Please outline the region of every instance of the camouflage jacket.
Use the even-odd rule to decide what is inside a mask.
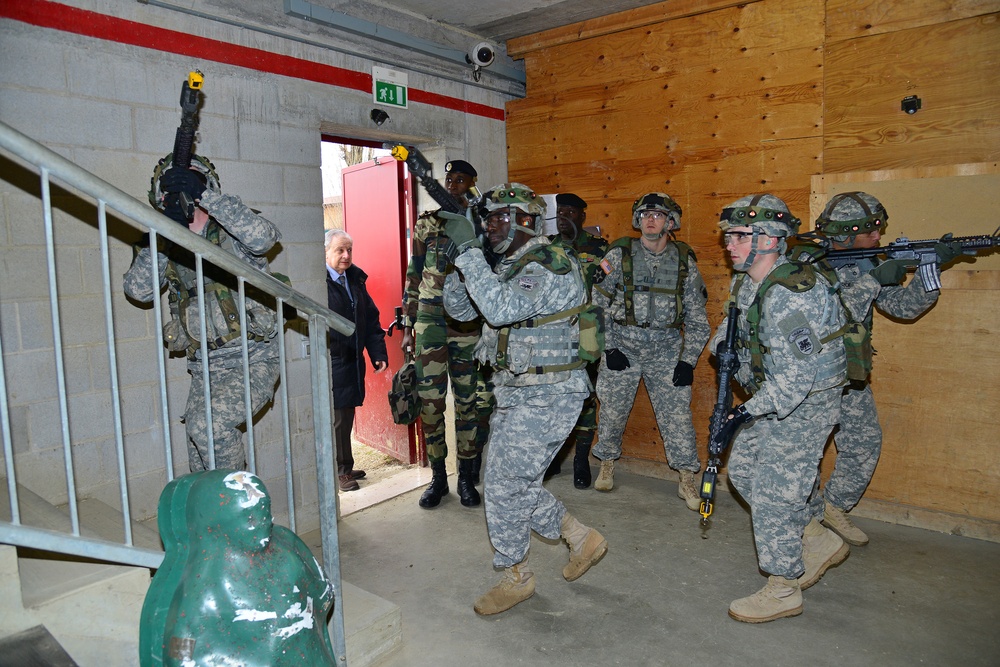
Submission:
[[[535,237],[510,256],[502,259],[492,271],[479,248],[473,248],[456,258],[456,265],[463,275],[452,274],[447,277],[443,300],[450,316],[461,321],[470,321],[481,313],[486,322],[476,353],[479,361],[496,366],[500,333],[504,327],[536,318],[542,318],[574,308],[586,302],[586,294],[578,260],[561,248],[553,248],[560,261],[570,264],[567,271],[556,272],[533,261],[510,273],[521,257],[549,243],[548,237]],[[559,385],[552,390],[560,393],[590,392],[590,383],[585,367],[572,370],[538,374],[516,373],[500,368],[493,373],[494,386]],[[543,351],[516,349],[522,342],[512,337],[507,356],[515,357]]]
[[[152,260],[149,247],[140,248],[123,278],[123,289],[128,296],[140,302],[151,302],[164,286],[168,287],[172,319],[164,327],[168,345],[172,336],[166,333],[170,327],[173,335],[182,333],[188,339],[171,348],[177,351],[188,349],[190,362],[200,363],[200,320],[196,292],[196,278],[193,255],[182,248],[174,247],[158,253],[159,277],[155,284],[152,278]],[[209,213],[210,220],[200,234],[254,268],[269,273],[269,264],[265,255],[281,238],[280,231],[273,223],[252,211],[239,197],[206,189],[199,206]],[[206,265],[205,297],[210,316],[206,322],[210,351],[210,366],[233,367],[243,363],[238,321],[234,324],[233,306],[239,297],[235,279]],[[258,344],[275,337],[277,318],[273,310],[248,297],[246,318],[250,336],[249,351],[251,361],[278,356],[276,346]]]
[[[595,275],[599,268],[599,264],[608,250],[608,243],[602,238],[591,234],[585,230],[580,230],[578,236],[571,242],[564,240],[561,235],[557,234],[549,237],[551,243],[565,246],[572,249],[580,263],[588,294],[594,283]]]

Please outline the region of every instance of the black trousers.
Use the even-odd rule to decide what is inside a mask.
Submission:
[[[351,443],[351,436],[355,415],[355,407],[342,409],[334,409],[334,433],[336,444],[337,475],[348,474],[353,470],[354,461]]]

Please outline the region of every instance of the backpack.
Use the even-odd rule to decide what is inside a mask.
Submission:
[[[417,379],[414,359],[410,358],[406,361],[393,377],[388,397],[390,409],[394,423],[400,425],[408,425],[414,423],[419,416],[421,408],[421,401],[417,391]]]

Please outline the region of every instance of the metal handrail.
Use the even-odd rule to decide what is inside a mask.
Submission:
[[[54,178],[97,201],[105,291],[106,324],[113,375],[115,341],[110,307],[106,207],[119,212],[127,224],[149,228],[153,242],[158,234],[193,253],[200,264],[202,258],[238,278],[242,304],[246,282],[275,298],[280,321],[284,303],[296,309],[307,321],[310,350],[325,350],[328,329],[333,329],[347,336],[354,333],[353,323],[266,273],[257,270],[121,190],[4,123],[0,121],[0,147],[21,160],[36,167],[41,177],[49,267],[50,299],[54,329],[57,375],[62,415],[71,529],[69,533],[22,525],[19,513],[2,344],[0,339],[0,424],[3,428],[2,444],[12,521],[0,521],[0,542],[20,546],[149,568],[160,566],[164,552],[132,545],[120,415],[114,417],[125,531],[125,543],[116,543],[80,534],[65,408],[66,392],[60,351],[58,295],[55,284],[49,178]],[[329,629],[339,664],[346,665],[346,656],[337,526],[338,509],[334,434],[332,430],[332,398],[329,360],[324,353],[311,354],[310,369],[313,404],[312,416],[316,453],[316,479],[324,566],[337,599]],[[278,335],[284,417],[284,431],[289,519],[294,531],[295,511],[292,492],[285,368],[284,336]],[[173,477],[165,392],[162,386],[164,370],[160,354],[161,397],[164,408],[164,439],[168,480]],[[159,299],[154,295],[158,341],[161,345]],[[116,407],[119,402],[116,377],[111,381]],[[158,274],[154,252],[154,279]]]

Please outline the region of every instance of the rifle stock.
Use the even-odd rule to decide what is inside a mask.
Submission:
[[[716,444],[716,439],[732,407],[733,399],[731,383],[738,365],[736,345],[738,319],[740,311],[736,304],[731,304],[728,311],[726,333],[723,345],[717,352],[718,368],[718,385],[717,398],[710,421],[710,431],[708,448],[709,458],[702,479],[700,491],[701,505],[699,509],[702,525],[706,527],[714,508],[715,489],[721,457],[729,443]]]

